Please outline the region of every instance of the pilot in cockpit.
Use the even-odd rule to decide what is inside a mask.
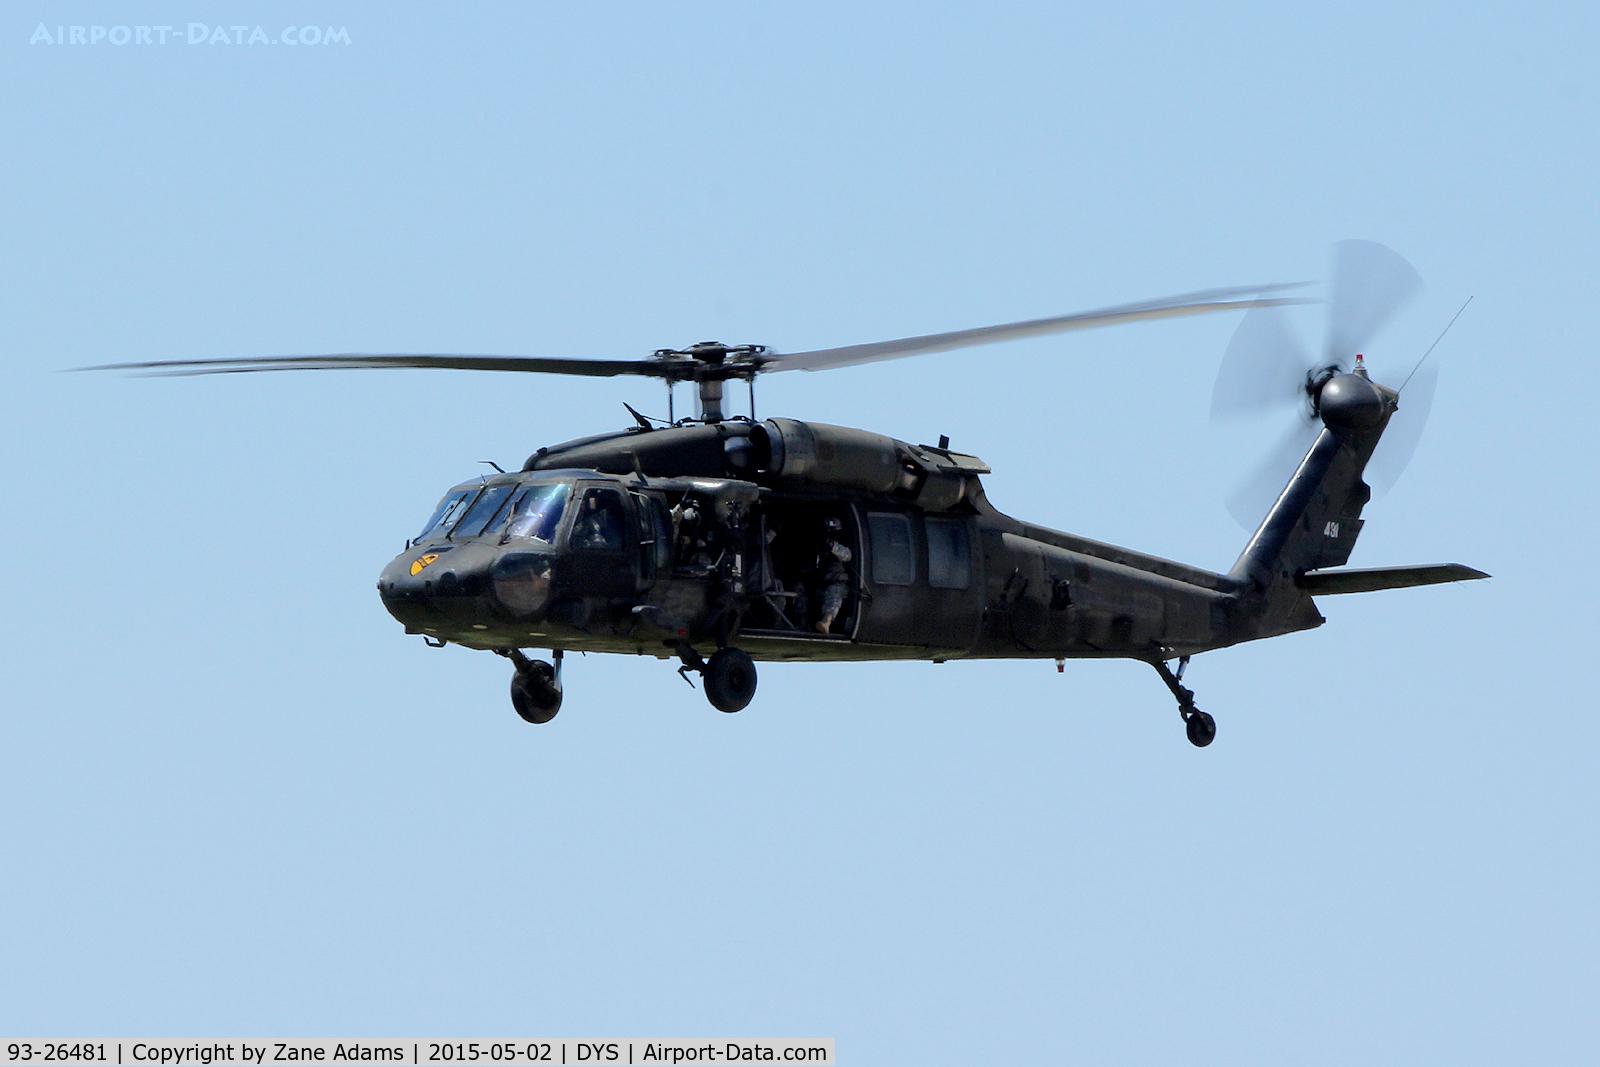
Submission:
[[[620,502],[614,492],[592,489],[585,494],[572,529],[572,544],[574,548],[619,550],[623,547],[622,520],[620,513]]]

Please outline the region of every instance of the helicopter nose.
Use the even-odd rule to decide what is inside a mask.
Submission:
[[[438,619],[430,608],[431,582],[408,573],[410,560],[397,560],[384,570],[376,585],[386,610],[410,632],[421,630],[427,622]]]
[[[406,599],[418,597],[470,597],[480,595],[488,588],[488,566],[473,566],[464,560],[458,563],[429,566],[430,561],[419,568],[409,555],[398,559],[385,569],[378,583],[379,591],[385,599]]]
[[[449,598],[474,597],[482,593],[487,586],[487,575],[484,569],[464,569],[456,567],[447,567],[432,579],[432,591],[435,596]]]
[[[441,548],[426,547],[409,550],[396,558],[383,570],[378,582],[380,596],[390,614],[410,628],[418,628],[425,622],[434,625],[443,620],[474,621],[483,611],[483,594],[489,590],[490,557],[467,546],[457,549],[448,546]]]

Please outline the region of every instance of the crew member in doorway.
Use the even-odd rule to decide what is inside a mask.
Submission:
[[[678,568],[699,576],[707,575],[715,567],[710,553],[709,530],[703,525],[701,511],[687,495],[670,513],[676,533],[676,556]]]
[[[817,631],[825,634],[831,632],[831,628],[843,605],[849,588],[849,572],[846,565],[852,560],[852,552],[842,541],[843,524],[837,517],[829,517],[824,523],[826,535],[820,561],[823,588],[820,614],[816,626]]]

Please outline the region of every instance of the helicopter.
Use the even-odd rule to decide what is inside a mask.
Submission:
[[[745,709],[757,690],[756,662],[1008,659],[1134,659],[1151,665],[1171,692],[1192,745],[1211,745],[1217,725],[1182,679],[1195,654],[1321,626],[1315,597],[1486,578],[1486,573],[1458,564],[1356,569],[1347,567],[1372,492],[1363,477],[1412,377],[1392,388],[1371,379],[1360,349],[1422,286],[1416,271],[1395,252],[1371,241],[1336,245],[1327,342],[1319,358],[1301,352],[1280,317],[1287,305],[1311,303],[1283,284],[1210,290],[1050,318],[822,350],[782,354],[763,345],[704,342],[634,360],[440,354],[356,354],[146,362],[95,367],[166,376],[294,370],[416,368],[657,378],[668,384],[668,418],[652,420],[627,405],[633,426],[537,449],[518,470],[473,478],[448,490],[422,529],[381,572],[376,588],[389,614],[425,642],[494,652],[512,662],[512,707],[527,723],[548,723],[562,707],[565,652],[653,655],[698,676],[710,704],[728,714]],[[1276,406],[1296,409],[1291,436],[1254,478],[1262,505],[1234,502],[1254,531],[1229,572],[1214,572],[1012,518],[989,503],[981,480],[991,469],[975,455],[858,429],[781,417],[755,419],[754,381],[770,371],[827,369],[1119,323],[1240,310],[1247,312],[1223,359],[1212,398],[1213,421]],[[1421,376],[1416,416],[1386,454],[1403,467],[1431,404],[1431,376]],[[725,385],[742,380],[750,389],[749,415],[724,412]],[[673,386],[690,382],[697,392],[695,415],[676,418]],[[526,653],[549,648],[549,661]]]

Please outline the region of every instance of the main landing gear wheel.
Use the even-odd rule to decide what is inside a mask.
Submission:
[[[1193,708],[1189,713],[1186,719],[1186,732],[1189,740],[1195,747],[1206,747],[1215,739],[1216,731],[1215,721],[1211,715]]]
[[[702,671],[705,693],[711,704],[724,713],[738,712],[748,705],[753,697],[757,686],[756,668],[751,658],[743,651],[732,647],[720,649],[712,655]]]
[[[1157,659],[1149,661],[1156,670],[1178,701],[1180,716],[1184,719],[1187,738],[1196,747],[1206,747],[1214,741],[1216,734],[1216,723],[1212,716],[1198,709],[1195,705],[1193,692],[1181,684],[1182,677],[1189,663],[1189,656],[1180,658],[1177,672],[1172,671],[1163,660]]]
[[[524,721],[535,724],[548,723],[559,712],[563,697],[558,668],[544,661],[529,660],[519,652],[513,652],[511,656],[516,667],[510,686],[511,699],[515,710]]]

